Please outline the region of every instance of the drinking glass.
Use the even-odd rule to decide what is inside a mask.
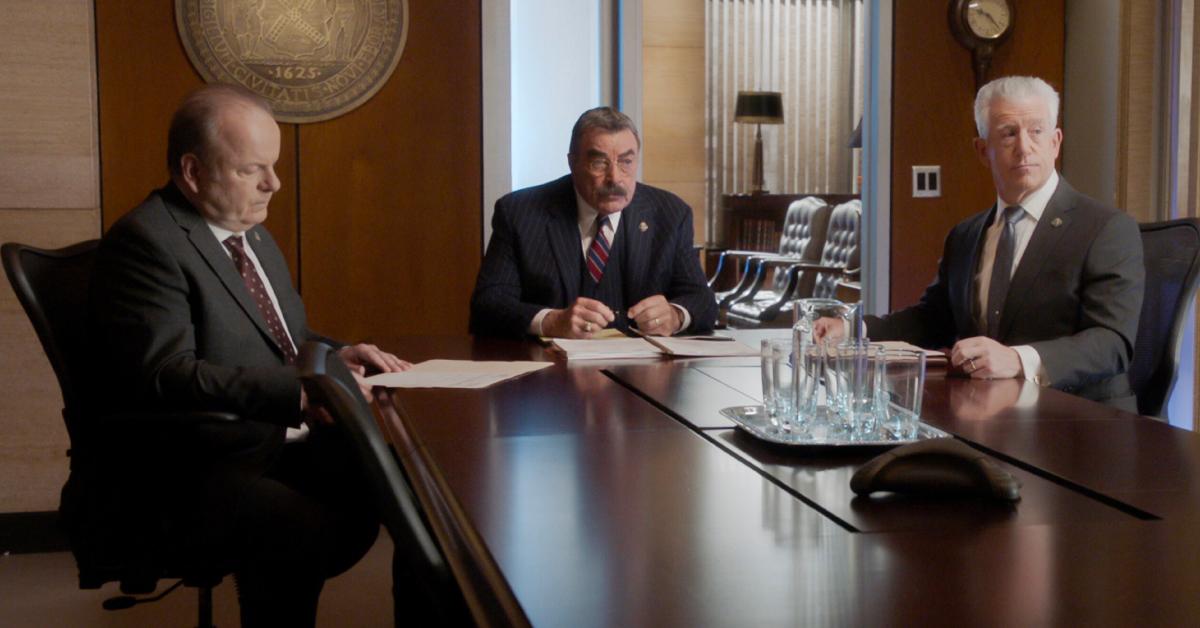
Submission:
[[[876,408],[876,388],[881,368],[881,347],[861,341],[852,340],[826,346],[826,383],[828,388],[832,413],[842,428],[853,437],[865,437],[875,433],[877,421]]]
[[[926,369],[926,355],[921,351],[898,349],[887,349],[882,352],[880,378],[877,388],[877,415],[884,428],[899,440],[910,440],[916,437],[919,423]]]
[[[800,333],[796,333],[793,341],[794,369],[793,367],[795,399],[793,403],[796,423],[810,425],[819,419],[825,395],[822,382],[825,375],[825,343],[806,343]]]
[[[764,406],[773,425],[784,430],[790,430],[794,417],[794,375],[791,362],[793,346],[791,337],[761,340],[761,371]]]

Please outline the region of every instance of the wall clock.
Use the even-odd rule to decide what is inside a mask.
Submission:
[[[984,84],[994,51],[1011,36],[1015,22],[1015,8],[1012,0],[949,0],[949,20],[951,31],[959,43],[971,51],[977,90]]]

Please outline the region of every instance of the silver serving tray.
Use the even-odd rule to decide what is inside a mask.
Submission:
[[[784,429],[770,419],[763,405],[731,406],[720,410],[721,414],[736,423],[738,428],[759,439],[777,444],[793,446],[848,447],[891,447],[928,439],[950,437],[948,433],[922,422],[918,422],[915,436],[904,436],[884,426],[878,426],[874,433],[865,435],[854,435],[820,416],[801,425]]]

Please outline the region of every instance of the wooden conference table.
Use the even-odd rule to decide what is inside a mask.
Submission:
[[[484,390],[394,390],[377,398],[383,421],[469,600],[494,625],[579,626],[947,625],[965,626],[1108,625],[1200,625],[1200,436],[1021,381],[975,381],[929,372],[922,418],[991,455],[1022,481],[1022,500],[1014,506],[969,499],[856,498],[847,486],[854,470],[879,451],[805,450],[765,444],[735,429],[717,409],[759,402],[757,358],[556,362],[552,367]],[[532,342],[450,338],[402,338],[386,346],[406,359],[553,360],[553,355]],[[1033,405],[1015,405],[1023,386]],[[742,336],[754,347],[762,333]]]

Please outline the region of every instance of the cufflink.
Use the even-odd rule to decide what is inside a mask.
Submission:
[[[639,225],[639,231],[644,233],[645,232],[649,229],[649,227],[646,222],[642,221]]]

